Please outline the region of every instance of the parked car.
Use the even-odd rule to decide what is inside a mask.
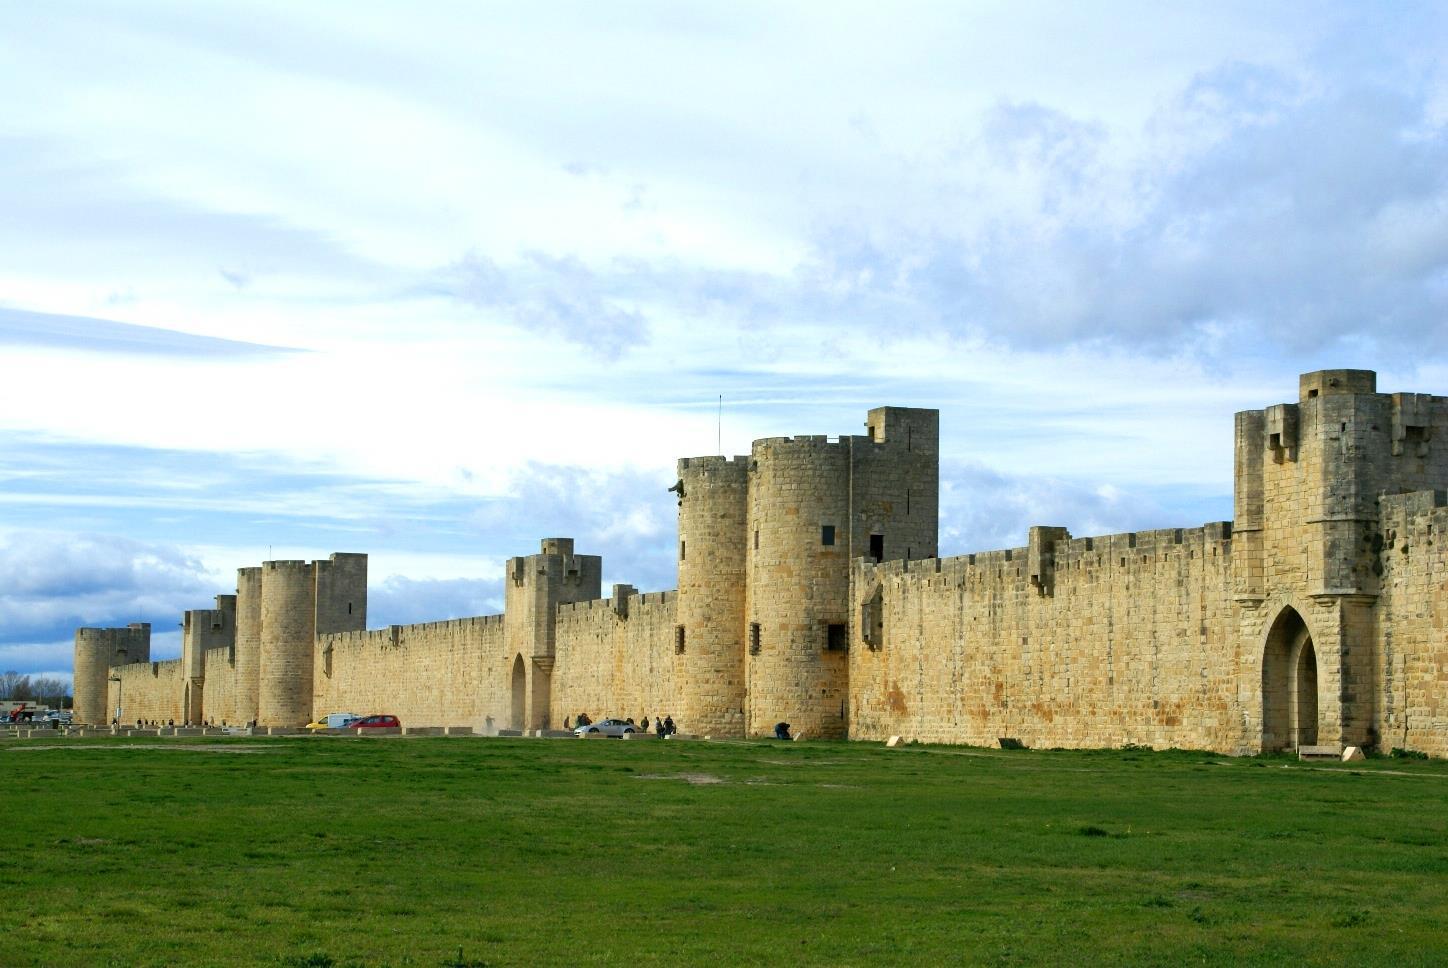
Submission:
[[[326,715],[313,722],[307,724],[306,729],[313,730],[344,728],[350,723],[360,718],[356,713],[339,712]]]
[[[397,716],[391,715],[369,715],[354,720],[346,724],[344,728],[353,729],[388,728],[400,728],[401,724]]]
[[[590,723],[586,725],[577,727],[574,731],[575,735],[580,736],[587,734],[599,734],[616,737],[637,732],[638,727],[623,720],[613,719],[607,719],[602,721]]]

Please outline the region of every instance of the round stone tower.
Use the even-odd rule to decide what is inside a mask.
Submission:
[[[767,438],[754,442],[747,517],[746,668],[748,689],[747,730],[750,734],[768,733],[778,721],[789,722],[795,731],[817,738],[847,735],[848,654],[851,440],[831,441],[825,437]]]
[[[264,726],[295,727],[305,725],[312,716],[314,629],[315,615],[313,569],[304,561],[264,561],[261,570],[261,627],[258,675],[258,724]]]
[[[262,582],[262,567],[244,567],[239,569],[237,579],[235,654],[235,717],[244,723],[258,718],[258,703],[261,638]]]
[[[75,634],[73,678],[74,722],[95,725],[108,723],[111,719],[107,712],[107,682],[114,652],[115,629],[79,628]]]
[[[679,460],[678,563],[678,597],[675,648],[683,708],[675,712],[682,730],[695,735],[744,736],[745,667],[744,662],[746,543],[749,457],[700,457]]]

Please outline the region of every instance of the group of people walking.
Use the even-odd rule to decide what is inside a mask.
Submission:
[[[672,717],[667,715],[662,718],[655,717],[653,721],[653,729],[658,736],[665,737],[675,734],[677,730]],[[570,718],[566,716],[562,727],[566,730],[590,725],[594,722],[586,712],[578,714],[570,726]],[[627,724],[637,726],[642,732],[649,732],[651,724],[649,716],[644,715],[638,723],[631,717],[624,720]]]

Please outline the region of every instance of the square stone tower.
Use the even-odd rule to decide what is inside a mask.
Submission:
[[[602,562],[601,556],[575,555],[573,538],[543,538],[540,553],[508,559],[505,577],[505,637],[508,668],[504,673],[511,686],[511,729],[548,729],[552,672],[554,664],[557,606],[600,598]]]
[[[1301,375],[1298,401],[1236,414],[1235,506],[1232,557],[1234,599],[1241,608],[1243,641],[1257,643],[1261,664],[1244,671],[1244,687],[1261,689],[1261,721],[1249,725],[1249,733],[1260,728],[1263,749],[1319,744],[1366,745],[1375,742],[1376,606],[1382,569],[1381,496],[1448,486],[1448,448],[1439,443],[1448,429],[1448,409],[1440,396],[1377,393],[1375,372],[1364,370],[1324,370]]]

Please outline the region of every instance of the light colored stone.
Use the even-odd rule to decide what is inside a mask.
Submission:
[[[1341,758],[1343,762],[1361,761],[1366,759],[1365,753],[1360,747],[1354,746],[1349,746],[1343,750]]]
[[[1235,415],[1235,520],[1196,527],[1077,538],[1060,526],[1030,526],[1022,547],[938,559],[938,412],[886,406],[867,413],[867,435],[760,439],[747,456],[686,458],[678,463],[679,588],[643,593],[625,584],[601,598],[602,558],[575,554],[571,538],[544,538],[539,552],[506,563],[504,614],[365,631],[366,556],[341,554],[316,562],[275,562],[239,570],[236,594],[186,614],[182,659],[150,663],[150,627],[78,630],[74,641],[77,722],[161,722],[228,722],[292,728],[329,712],[392,713],[413,727],[467,727],[484,734],[551,730],[576,717],[673,717],[679,729],[716,737],[768,735],[779,720],[810,737],[1008,745],[1001,736],[1039,747],[1190,747],[1237,753],[1319,746],[1395,747],[1448,756],[1448,691],[1441,686],[1448,658],[1448,398],[1378,391],[1371,371],[1330,369],[1301,375],[1297,400]],[[1161,446],[1196,446],[1163,426]]]
[[[885,744],[887,747],[892,748],[898,747],[902,745],[902,737],[898,735],[893,735],[888,738]]]

